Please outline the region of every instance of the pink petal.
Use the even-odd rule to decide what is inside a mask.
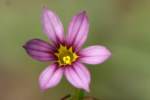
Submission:
[[[55,86],[60,82],[63,75],[63,69],[59,68],[56,68],[58,67],[54,64],[52,65],[47,67],[41,74],[39,78],[39,83],[41,90],[45,90],[49,88],[51,88]]]
[[[82,89],[83,89],[88,92],[89,92],[90,78],[90,74],[87,68],[83,65],[79,63],[74,64],[72,67],[70,67],[66,68],[65,71],[65,75],[67,79],[71,84],[77,88]]]
[[[49,38],[50,39],[54,42],[55,42],[55,43],[59,41],[63,41],[64,37],[64,31],[63,26],[59,18],[55,13],[51,11],[46,8],[43,9],[42,18],[42,23],[43,31]]]
[[[34,59],[41,61],[49,61],[54,60],[54,57],[52,53],[54,48],[48,43],[42,40],[38,39],[34,39],[30,40],[23,46],[28,54]]]
[[[68,44],[71,45],[73,44],[76,48],[77,49],[81,47],[83,45],[87,38],[89,29],[89,22],[85,11],[82,12],[73,17],[71,22],[70,23],[68,30],[67,39]]]
[[[111,53],[107,48],[103,46],[97,46],[99,45],[95,46],[91,46],[84,49],[80,51],[80,54],[81,56],[79,60],[84,63],[91,64],[100,64],[107,60],[111,55]]]

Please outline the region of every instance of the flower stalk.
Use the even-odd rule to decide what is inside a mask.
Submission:
[[[84,90],[80,89],[76,89],[74,94],[72,96],[70,100],[84,100],[85,93]]]
[[[77,100],[83,100],[84,98],[85,93],[84,90],[80,90],[82,89],[78,90]]]

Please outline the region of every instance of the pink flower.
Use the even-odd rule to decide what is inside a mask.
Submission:
[[[39,84],[41,89],[44,90],[51,88],[57,85],[60,81],[63,75],[64,73],[64,75],[69,82],[75,87],[80,89],[84,89],[85,91],[89,92],[90,88],[90,82],[91,80],[90,73],[86,67],[81,63],[92,64],[100,64],[102,63],[109,58],[111,54],[109,50],[105,47],[100,45],[90,46],[84,49],[80,49],[86,40],[88,35],[89,27],[89,22],[85,11],[82,12],[73,17],[70,23],[67,34],[66,38],[65,39],[63,26],[59,18],[55,13],[51,11],[44,7],[43,11],[41,21],[42,19],[42,24],[44,33],[46,34],[51,41],[51,44],[39,39],[33,39],[27,42],[24,46],[24,49],[25,47],[27,53],[34,59],[41,61],[50,61],[53,63],[52,64],[45,68],[43,72],[41,74],[39,78]]]

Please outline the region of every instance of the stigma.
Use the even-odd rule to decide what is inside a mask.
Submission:
[[[62,45],[61,44],[55,54],[56,58],[57,56],[57,61],[56,61],[59,65],[60,66],[66,65],[70,65],[77,60],[78,56],[75,52],[74,52],[72,47],[67,48],[66,46]]]

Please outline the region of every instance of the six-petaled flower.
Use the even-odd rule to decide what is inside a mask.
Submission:
[[[51,11],[46,8],[43,9],[41,20],[42,22],[43,31],[48,37],[51,41],[51,43],[46,42],[40,39],[33,39],[29,41],[23,46],[29,55],[34,59],[41,61],[50,61],[53,63],[44,69],[39,78],[39,84],[41,89],[44,90],[56,86],[60,81],[63,75],[64,75],[69,82],[74,86],[79,89],[83,89],[88,92],[90,89],[90,84],[91,78],[90,73],[88,70],[82,63],[91,64],[100,64],[102,63],[109,58],[111,54],[109,50],[105,47],[100,45],[90,46],[84,49],[80,49],[86,40],[88,35],[89,27],[89,23],[88,18],[85,11],[81,12],[72,18],[71,22],[70,22],[68,30],[65,39],[63,26],[59,18],[55,13]]]

